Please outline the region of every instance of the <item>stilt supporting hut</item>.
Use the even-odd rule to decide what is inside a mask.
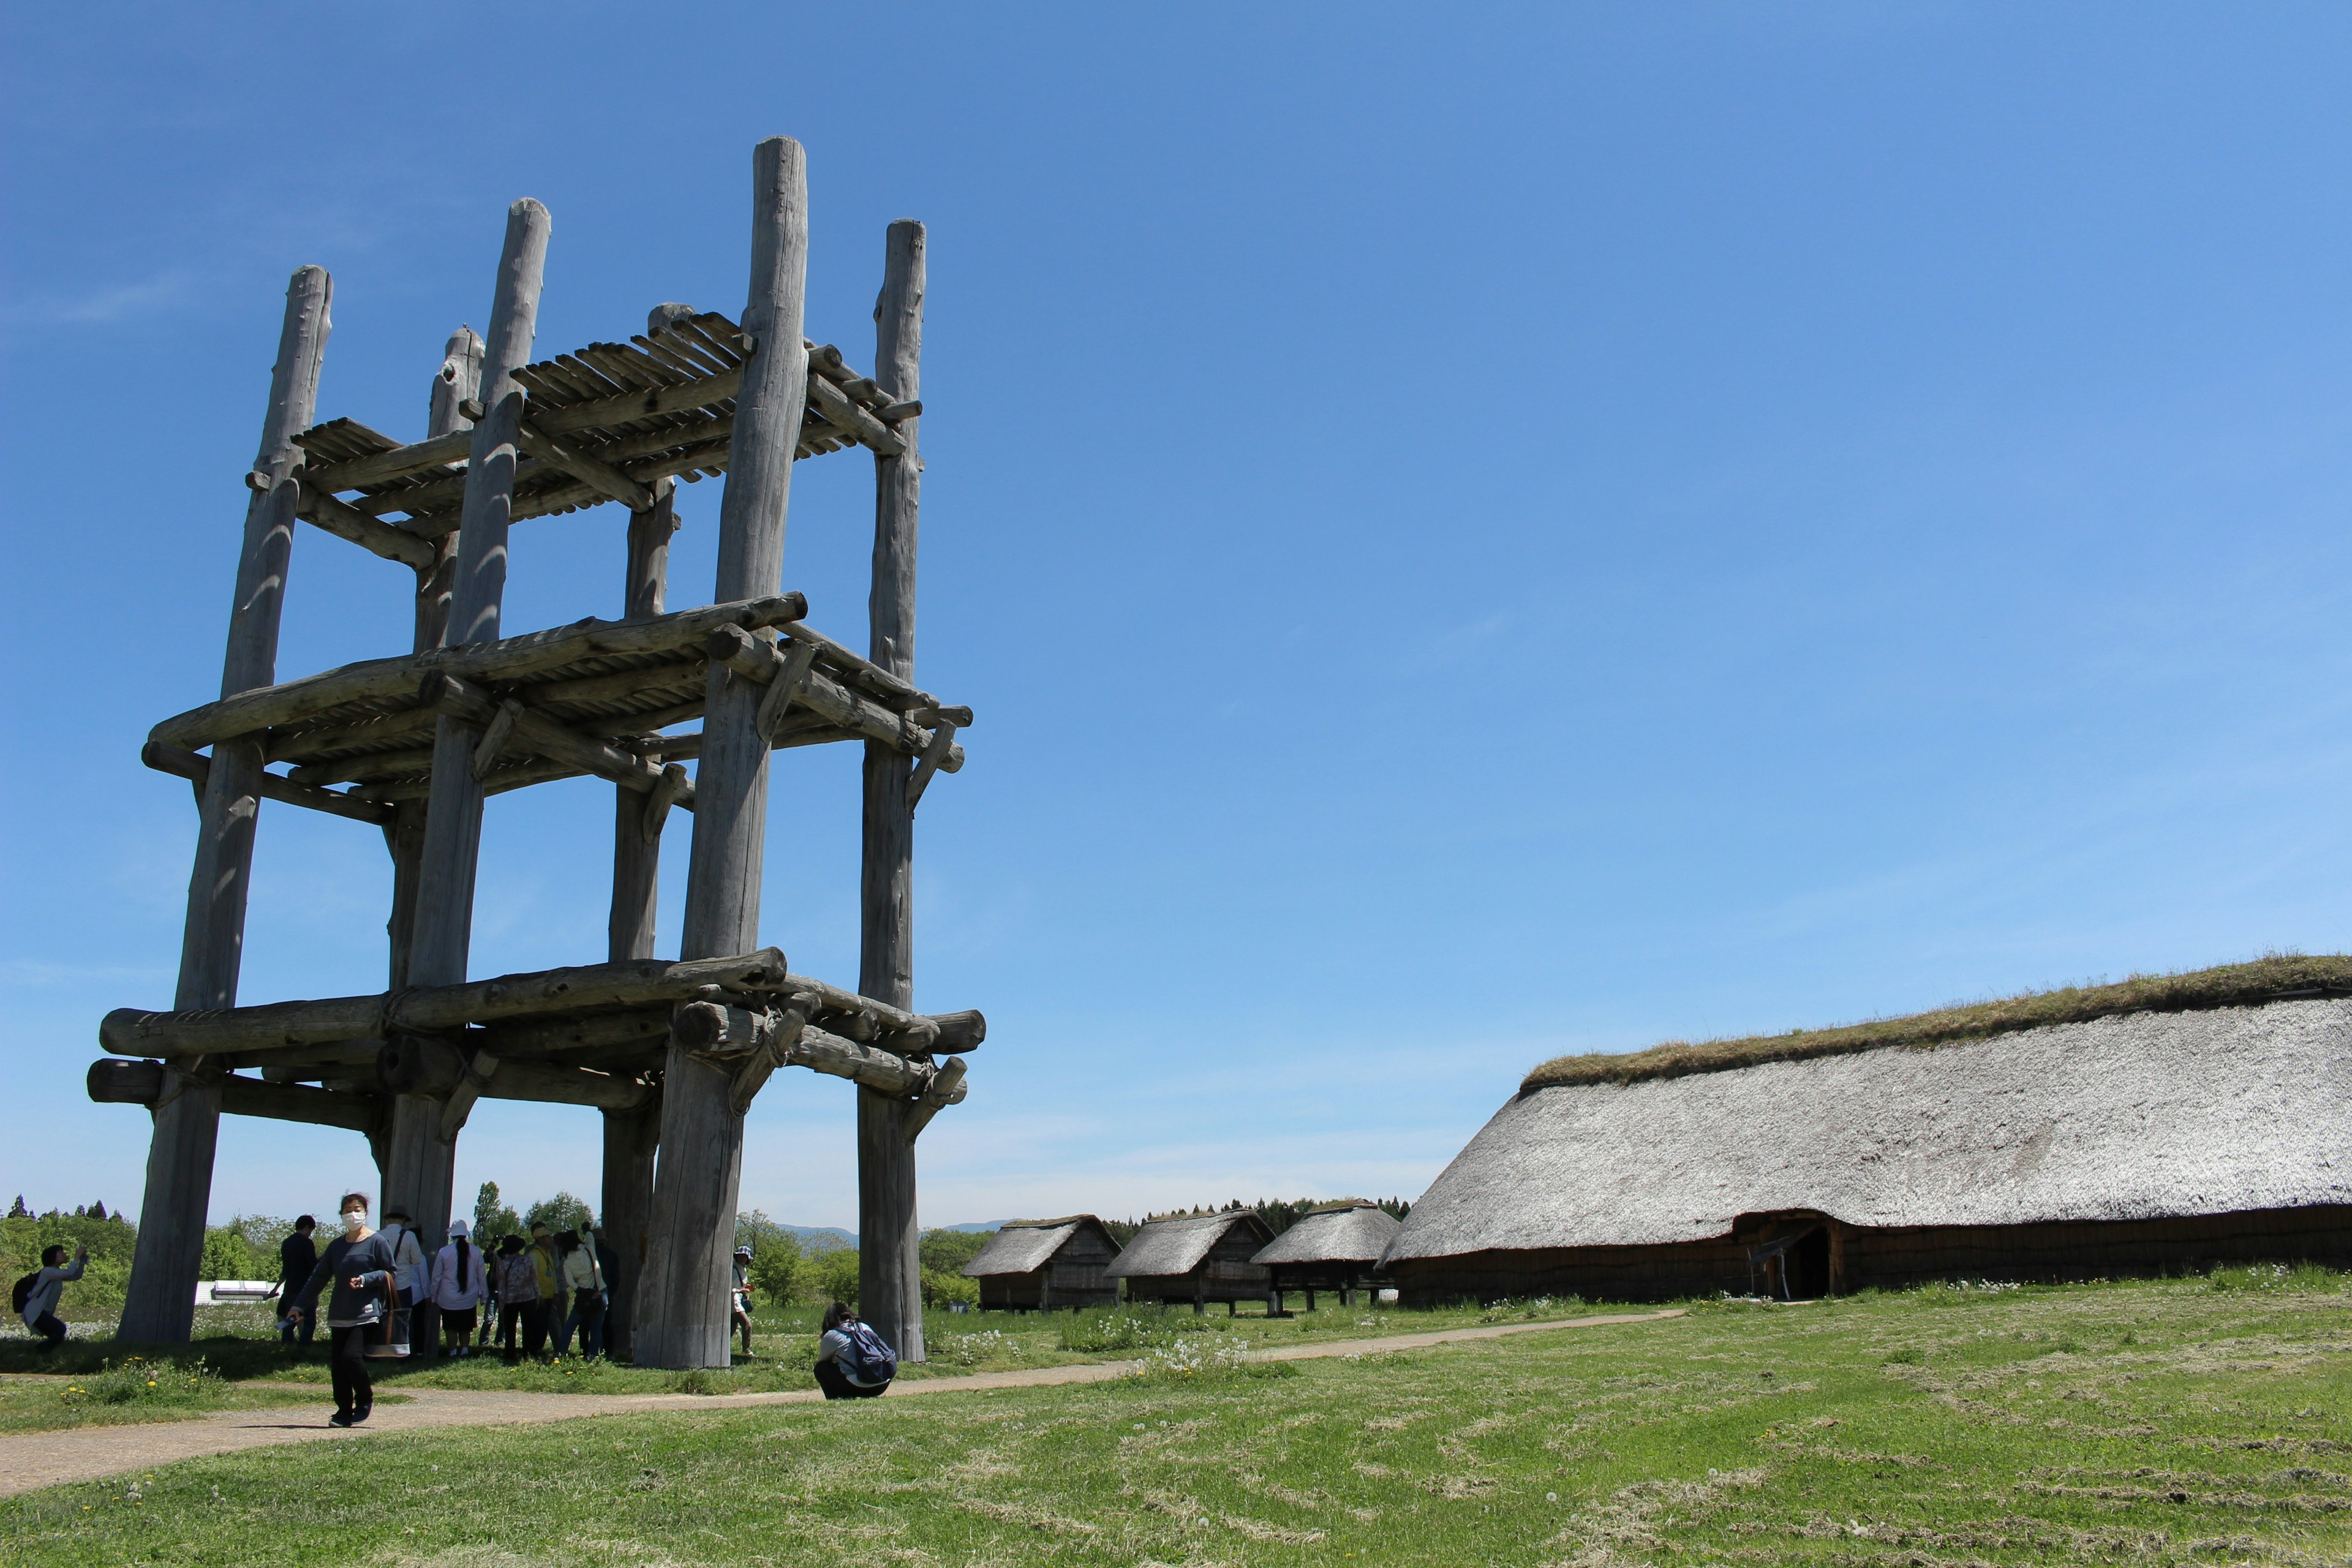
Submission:
[[[350,419],[315,422],[331,284],[315,266],[295,273],[248,501],[220,700],[155,726],[144,760],[194,783],[202,817],[173,1011],[110,1014],[89,1083],[93,1099],[149,1106],[155,1125],[121,1337],[167,1342],[188,1337],[220,1116],[225,1112],[344,1127],[370,1138],[387,1206],[406,1207],[436,1247],[450,1215],[457,1137],[480,1098],[593,1106],[604,1116],[605,1218],[619,1255],[614,1343],[645,1363],[681,1368],[728,1363],[728,1280],[746,1109],[776,1068],[800,1065],[857,1083],[865,1314],[908,1361],[922,1359],[913,1146],[937,1110],[963,1098],[964,1058],[985,1033],[980,1014],[913,1011],[910,886],[913,812],[938,774],[959,771],[970,714],[912,683],[924,227],[904,220],[888,228],[873,376],[802,335],[808,233],[803,149],[778,137],[755,149],[751,284],[741,318],[665,303],[639,335],[533,363],[531,350],[551,220],[536,201],[511,206],[485,336],[460,329],[434,377],[425,437],[405,445]],[[238,1006],[237,978],[255,833],[264,799],[380,827],[394,861],[387,990],[379,994]],[[485,796],[580,775],[614,784],[614,886],[604,963],[468,982],[469,935]],[[862,962],[857,991],[797,974],[759,938],[768,771],[773,751],[835,742],[864,748]],[[280,683],[275,657],[292,540],[303,521],[414,571],[412,651]],[[793,463],[855,447],[872,452],[877,486],[867,656],[808,626],[803,598],[781,587]],[[501,617],[510,526],[609,502],[629,509],[622,616],[510,636]],[[673,611],[665,601],[676,482],[724,475],[713,604]],[[678,956],[660,959],[654,916],[662,836],[676,809],[695,818]]]
[[[1141,1227],[1107,1270],[1112,1278],[1123,1280],[1129,1303],[1192,1304],[1197,1314],[1211,1301],[1225,1301],[1231,1315],[1239,1301],[1268,1299],[1269,1270],[1252,1259],[1273,1238],[1271,1228],[1256,1211],[1237,1209],[1196,1215],[1180,1215],[1150,1221]]]
[[[1045,1310],[1116,1305],[1120,1289],[1107,1268],[1119,1249],[1107,1227],[1096,1215],[1081,1215],[1058,1219],[1010,1221],[999,1228],[986,1246],[961,1272],[979,1283],[982,1310]]]
[[[1301,1217],[1254,1257],[1252,1262],[1269,1269],[1269,1316],[1286,1316],[1285,1293],[1303,1289],[1312,1312],[1318,1289],[1339,1291],[1343,1305],[1352,1305],[1355,1291],[1377,1287],[1381,1258],[1401,1223],[1372,1201],[1351,1199],[1319,1206]]]

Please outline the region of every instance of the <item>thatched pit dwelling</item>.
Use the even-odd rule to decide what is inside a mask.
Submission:
[[[1349,1199],[1318,1206],[1305,1215],[1255,1255],[1252,1261],[1269,1269],[1269,1315],[1285,1315],[1283,1299],[1287,1290],[1305,1290],[1309,1311],[1314,1310],[1317,1289],[1339,1290],[1343,1305],[1351,1305],[1356,1289],[1374,1287],[1383,1251],[1400,1229],[1400,1222],[1370,1200]]]
[[[2352,1266],[2352,957],[2289,958],[2034,995],[1836,1029],[1601,1057],[1564,1057],[1536,1069],[1414,1206],[1383,1257],[1406,1303],[1565,1293],[1619,1300],[1749,1291],[1801,1297],[1941,1279],[2053,1280],[2194,1270],[2226,1262],[2305,1259]]]
[[[1232,1313],[1238,1300],[1268,1299],[1269,1270],[1252,1259],[1273,1237],[1271,1228],[1255,1210],[1236,1209],[1210,1214],[1155,1219],[1143,1226],[1109,1267],[1109,1275],[1125,1280],[1129,1302],[1192,1303],[1198,1313],[1211,1301],[1224,1301]]]
[[[1116,1305],[1119,1285],[1106,1271],[1119,1249],[1104,1223],[1095,1215],[1080,1215],[1055,1219],[1011,1221],[997,1229],[984,1248],[960,1272],[979,1281],[982,1310],[1045,1310]]]

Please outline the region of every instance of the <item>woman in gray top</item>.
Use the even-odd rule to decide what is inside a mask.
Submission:
[[[366,1420],[372,1409],[373,1387],[365,1359],[366,1342],[385,1317],[387,1303],[395,1289],[396,1257],[383,1235],[368,1227],[369,1201],[362,1194],[346,1194],[340,1205],[344,1234],[328,1244],[293,1309],[314,1307],[320,1290],[332,1281],[327,1319],[331,1333],[331,1370],[336,1410],[330,1424],[346,1428]]]

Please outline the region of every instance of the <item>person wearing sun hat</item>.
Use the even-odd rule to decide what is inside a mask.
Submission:
[[[751,1289],[750,1275],[753,1256],[752,1247],[740,1245],[734,1251],[732,1262],[732,1281],[730,1294],[731,1325],[741,1333],[744,1356],[751,1356],[753,1326],[751,1311]]]
[[[432,1268],[430,1295],[439,1310],[441,1330],[448,1355],[454,1358],[468,1357],[478,1313],[487,1294],[487,1266],[479,1249],[471,1244],[468,1222],[459,1217],[452,1220],[447,1230],[452,1240],[436,1253]]]

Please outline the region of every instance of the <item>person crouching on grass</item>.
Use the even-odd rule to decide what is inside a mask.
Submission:
[[[814,1373],[827,1400],[881,1396],[896,1374],[897,1355],[877,1334],[844,1303],[835,1302],[825,1312]]]
[[[330,1365],[336,1409],[330,1425],[346,1428],[366,1421],[372,1410],[373,1386],[365,1358],[367,1342],[384,1320],[389,1301],[394,1299],[397,1259],[385,1236],[368,1227],[369,1202],[363,1194],[345,1194],[339,1206],[344,1233],[328,1244],[297,1300],[287,1301],[287,1319],[296,1319],[304,1309],[314,1309],[320,1290],[332,1281],[327,1321],[331,1336]]]

